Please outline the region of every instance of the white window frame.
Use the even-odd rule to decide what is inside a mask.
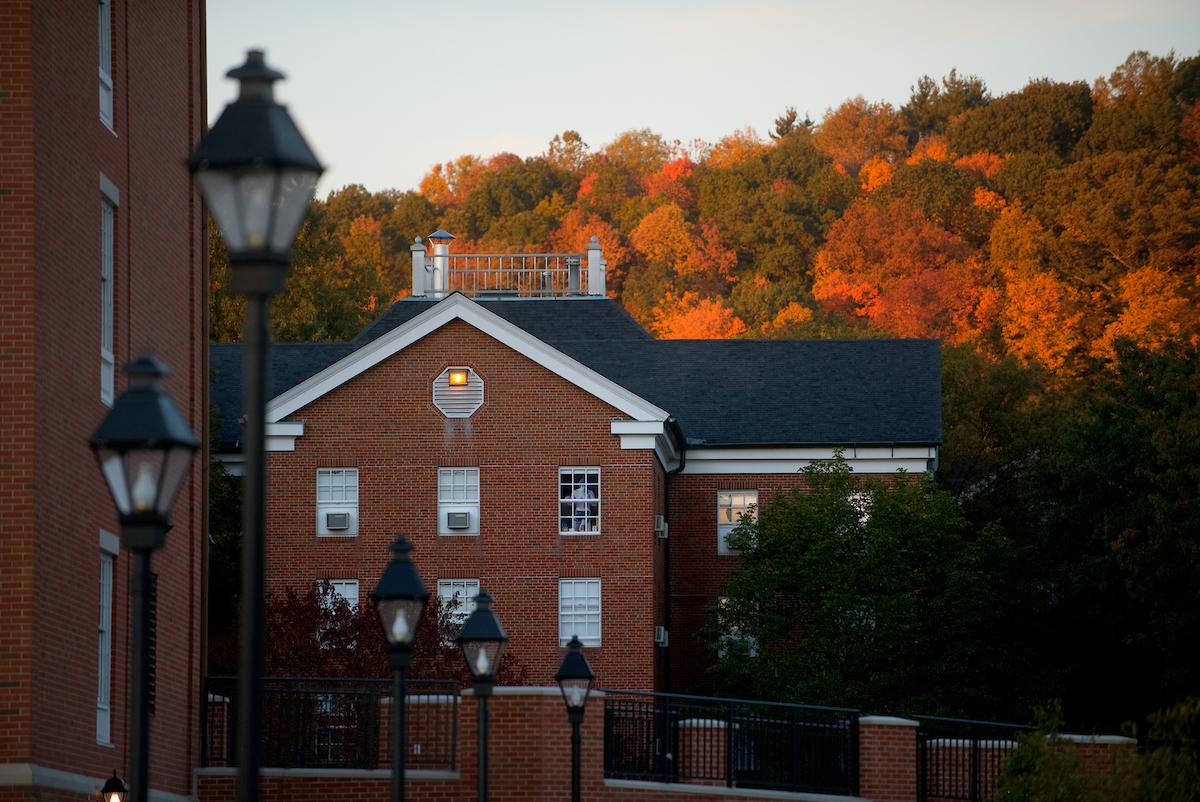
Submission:
[[[97,688],[96,741],[99,745],[112,746],[112,637],[112,612],[115,571],[115,559],[119,552],[119,539],[110,533],[100,529],[99,610],[97,636]]]
[[[558,629],[560,646],[565,646],[573,636],[578,636],[583,645],[597,647],[601,645],[602,622],[602,582],[600,578],[572,577],[559,579]],[[594,633],[587,630],[594,624]],[[583,595],[577,592],[583,590]],[[580,632],[581,624],[584,630]],[[594,609],[592,604],[594,598]]]
[[[112,0],[98,0],[98,38],[99,116],[100,120],[110,131],[114,130],[114,86],[112,76]]]
[[[315,486],[317,521],[317,533],[319,537],[356,537],[359,531],[359,494],[360,476],[359,469],[354,467],[329,467],[316,469]],[[349,517],[349,527],[344,530],[331,530],[327,527],[325,515],[329,513],[347,513]]]
[[[102,174],[100,178],[101,188],[100,213],[101,226],[100,247],[100,399],[106,406],[112,406],[115,394],[115,324],[114,320],[115,300],[114,278],[115,272],[116,213],[119,202],[119,192]]]
[[[601,468],[597,466],[559,467],[557,487],[557,517],[559,534],[565,536],[600,535],[603,529]],[[582,481],[578,478],[580,474],[584,475]]]
[[[458,605],[450,615],[450,623],[455,629],[460,628],[476,607],[475,598],[480,593],[480,580],[476,578],[446,578],[438,580],[437,589],[439,603],[452,603],[457,597]]]
[[[360,595],[360,585],[358,579],[323,579],[319,585],[328,584],[333,592],[346,601],[352,609],[357,609],[359,605]]]
[[[729,534],[740,525],[742,514],[748,513],[753,520],[757,520],[759,501],[758,489],[743,489],[741,490],[718,490],[716,495],[717,507],[717,554],[722,555],[735,555],[741,553],[737,550],[730,548],[728,541]],[[748,502],[742,501],[739,497],[752,497],[753,501]]]
[[[438,536],[478,536],[480,532],[481,488],[480,468],[475,467],[458,466],[438,468]],[[453,512],[466,512],[469,516],[469,526],[464,529],[450,529],[448,525],[448,515]]]

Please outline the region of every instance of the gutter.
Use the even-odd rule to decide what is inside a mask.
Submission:
[[[669,416],[666,422],[667,427],[676,441],[679,449],[679,466],[664,473],[664,512],[669,521],[670,511],[670,490],[671,478],[683,471],[686,465],[687,441],[675,416]],[[665,545],[664,560],[664,624],[669,635],[671,628],[671,538],[668,532]],[[668,692],[672,690],[670,645],[668,643],[664,675],[664,681]]]

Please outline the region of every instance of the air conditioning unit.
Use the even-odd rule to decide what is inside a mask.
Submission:
[[[339,512],[335,513],[326,513],[326,528],[331,531],[346,530],[350,528],[350,515],[346,512]]]
[[[656,646],[665,647],[669,646],[669,638],[667,629],[662,626],[655,626],[654,633],[654,641]]]
[[[453,530],[469,529],[470,525],[470,512],[447,512],[447,528]]]
[[[668,523],[663,515],[656,515],[654,519],[654,531],[658,537],[663,538],[668,537],[669,524]]]

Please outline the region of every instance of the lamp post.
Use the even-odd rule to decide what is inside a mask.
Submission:
[[[125,797],[127,789],[123,781],[119,778],[115,769],[112,777],[106,781],[101,790],[101,802],[125,802]]]
[[[568,644],[568,651],[561,664],[556,679],[563,696],[572,730],[571,746],[572,750],[572,802],[580,802],[581,798],[580,765],[581,759],[581,740],[580,729],[584,716],[586,703],[593,685],[595,677],[586,658],[582,653],[582,642],[574,635]]]
[[[429,595],[410,557],[412,546],[402,535],[390,547],[393,557],[385,569],[372,596],[387,644],[389,663],[393,671],[392,802],[403,802],[405,798],[406,745],[406,675],[411,660],[412,642],[427,602]]]
[[[170,513],[175,496],[200,444],[169,395],[162,389],[161,379],[169,372],[164,364],[151,356],[142,356],[125,367],[129,386],[99,425],[90,442],[119,514],[123,543],[133,554],[131,658],[131,734],[129,748],[130,802],[148,802],[149,690],[149,645],[147,639],[150,623],[151,553],[164,545],[166,532],[171,528]]]
[[[266,505],[265,422],[269,336],[269,299],[282,290],[289,267],[289,253],[322,169],[283,105],[274,102],[272,84],[284,76],[266,65],[261,50],[249,50],[245,64],[226,73],[240,82],[239,97],[227,107],[190,156],[189,167],[228,247],[232,290],[247,297],[243,352],[244,390],[244,454],[241,643],[238,702],[238,799],[242,802],[257,802],[261,757],[261,709],[265,604],[263,573]]]
[[[478,802],[486,802],[488,795],[488,748],[487,744],[488,726],[487,700],[491,693],[508,637],[491,607],[493,597],[482,589],[475,599],[476,607],[464,624],[457,640],[462,651],[473,680],[473,686],[478,702],[478,737],[477,754],[478,776]]]

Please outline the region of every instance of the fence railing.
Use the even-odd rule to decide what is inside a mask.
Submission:
[[[1030,728],[1019,725],[956,719],[918,716],[917,750],[918,802],[941,802],[945,800],[981,802],[993,798],[1004,759],[1017,748],[1017,737]]]
[[[670,694],[606,690],[604,701],[604,771],[607,778],[851,795],[857,793],[858,714],[856,710]]]
[[[390,680],[353,678],[281,678],[265,680],[262,708],[263,767],[275,768],[383,768],[391,766],[390,739],[392,701]],[[459,691],[457,682],[446,680],[409,680],[407,694],[407,761],[410,768],[454,770],[456,754]],[[202,766],[236,766],[237,677],[224,676],[207,677],[202,714],[203,740]]]
[[[460,292],[469,296],[515,296],[519,297],[585,295],[588,290],[587,254],[451,254],[442,258],[446,260],[446,292]],[[437,266],[439,257],[435,257],[425,265],[428,273]]]

